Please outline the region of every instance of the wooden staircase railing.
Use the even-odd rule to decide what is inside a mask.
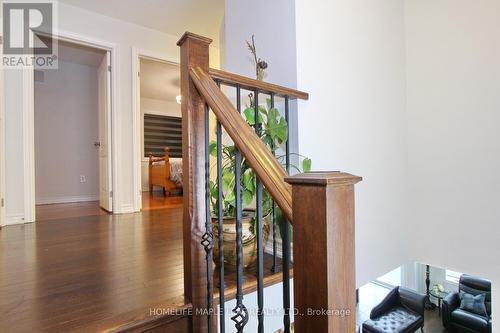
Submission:
[[[254,131],[241,116],[227,97],[220,89],[209,75],[199,67],[190,68],[190,76],[196,87],[210,107],[224,128],[255,172],[267,188],[278,205],[290,221],[293,222],[292,213],[292,207],[291,186],[283,180],[288,174]]]
[[[290,176],[259,137],[260,127],[258,121],[252,129],[241,116],[240,89],[246,89],[254,92],[255,119],[258,119],[258,94],[269,94],[274,104],[274,96],[283,96],[288,121],[288,100],[295,98],[308,99],[307,93],[251,79],[238,75],[208,68],[210,39],[186,32],[178,43],[181,50],[181,79],[183,138],[184,215],[183,220],[185,297],[193,306],[192,327],[194,332],[217,332],[216,317],[221,318],[220,332],[224,333],[225,312],[215,313],[213,299],[213,259],[214,236],[211,223],[209,150],[209,109],[213,111],[217,119],[217,185],[221,187],[221,133],[223,127],[237,147],[236,152],[235,173],[237,270],[236,303],[232,316],[237,332],[243,332],[248,319],[248,312],[244,305],[242,287],[242,258],[240,164],[243,156],[257,176],[256,222],[257,244],[257,268],[258,332],[264,332],[262,213],[262,191],[264,185],[288,220],[293,223],[294,285],[295,311],[290,308],[290,244],[288,222],[284,223],[283,240],[283,320],[284,332],[290,332],[291,313],[295,313],[295,332],[307,332],[352,333],[356,331],[355,318],[354,185],[362,178],[341,172],[314,172]],[[219,304],[225,304],[224,291],[224,264],[222,235],[223,219],[219,205],[218,228],[220,254],[216,261],[219,265]],[[237,93],[236,108],[220,88],[220,84],[235,86]],[[287,170],[290,164],[287,144]]]

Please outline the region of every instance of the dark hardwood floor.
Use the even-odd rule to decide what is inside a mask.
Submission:
[[[30,224],[3,227],[0,231],[0,332],[48,332],[99,331],[120,326],[129,321],[148,318],[152,307],[183,306],[182,233],[180,228],[182,208],[146,212],[141,214],[87,216],[38,222]]]
[[[56,204],[36,205],[36,219],[38,222],[43,221],[67,218],[71,218],[87,216],[108,215],[109,213],[99,207],[99,201],[92,201],[88,202],[80,202]],[[183,202],[182,196],[164,196],[162,191],[156,191],[151,194],[150,192],[142,192],[142,211],[156,210],[170,208],[177,208],[182,206]]]
[[[183,197],[178,195],[170,196],[164,196],[162,191],[156,191],[152,192],[142,192],[142,211],[155,210],[161,209],[182,207],[183,203]]]
[[[183,290],[182,225],[182,206],[177,203],[177,208],[156,209],[135,214],[86,216],[85,203],[80,211],[82,216],[74,217],[77,207],[68,212],[60,207],[46,207],[45,219],[29,224],[8,226],[0,229],[0,332],[94,332],[144,327],[153,327],[160,321],[168,322],[179,317],[156,316],[152,311],[160,309],[176,313],[191,306],[184,303]],[[270,269],[272,259],[266,255],[265,285],[269,285],[281,281],[281,273],[273,274]],[[255,269],[247,269],[245,273],[245,293],[256,290]],[[235,292],[235,273],[226,271],[226,298],[231,300]],[[184,327],[186,321],[175,321]]]
[[[99,207],[99,201],[91,201],[87,202],[82,202],[68,203],[56,204],[36,205],[36,218],[37,222],[57,219],[70,218],[81,217],[85,216],[108,215],[109,213]]]

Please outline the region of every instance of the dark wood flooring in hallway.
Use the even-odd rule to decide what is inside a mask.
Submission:
[[[43,221],[29,224],[3,227],[0,231],[0,332],[72,332],[76,331],[95,332],[115,328],[133,320],[147,319],[150,315],[150,308],[157,307],[164,308],[184,304],[183,287],[182,234],[181,228],[182,207],[173,209],[157,210],[139,214],[86,216]]]
[[[190,306],[185,304],[183,294],[182,221],[182,206],[180,201],[174,208],[149,210],[134,214],[110,215],[98,212],[93,217],[81,206],[81,216],[74,217],[78,209],[77,205],[70,211],[54,207],[44,212],[46,219],[34,223],[8,226],[0,229],[0,332],[100,332],[167,322],[170,318],[155,315],[154,309],[176,309],[175,313]],[[271,256],[265,255],[265,285],[281,282],[281,273],[272,274],[271,269]],[[228,270],[225,275],[227,301],[235,295],[235,273]],[[245,294],[256,289],[255,268],[245,270]],[[217,297],[217,287],[214,291]]]

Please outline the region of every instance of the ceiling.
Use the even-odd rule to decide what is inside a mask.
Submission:
[[[186,31],[190,31],[194,33],[202,34],[217,41],[224,12],[224,0],[116,0],[59,0],[60,2],[119,19],[164,32],[179,37]]]
[[[159,62],[145,59],[141,59],[140,64],[140,87],[141,97],[172,102],[176,102],[176,96],[180,94],[180,70],[178,65]]]

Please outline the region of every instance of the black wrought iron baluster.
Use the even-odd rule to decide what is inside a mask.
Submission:
[[[289,174],[290,170],[290,162],[291,164],[290,157],[290,139],[289,141],[290,136],[290,132],[289,130],[287,134],[286,149],[286,169]],[[288,126],[288,128],[290,128],[289,121],[289,97],[287,96],[285,96],[285,119]]]
[[[263,274],[264,268],[263,264],[264,260],[263,253],[263,233],[262,210],[262,193],[263,189],[261,180],[256,175],[256,216],[255,214],[256,224],[257,248],[257,289],[258,311],[257,315],[258,317],[258,332],[263,333],[264,331],[263,302],[264,304],[263,293]],[[255,132],[259,137],[261,134],[261,128],[259,106],[259,91],[256,89],[254,98],[255,116]]]
[[[206,253],[207,275],[207,308],[208,332],[211,333],[213,300],[213,271],[212,266],[213,244],[213,235],[211,223],[210,206],[210,176],[209,169],[210,165],[209,160],[210,156],[209,151],[209,108],[207,104],[205,104],[205,169],[205,197],[206,219],[205,227],[206,229],[201,243],[204,247]]]
[[[276,221],[276,205],[274,199],[272,202],[272,241],[273,247],[272,266],[271,271],[274,273],[278,272],[277,271],[277,251],[276,232],[277,228]],[[274,108],[275,98],[275,97],[274,93],[271,93],[270,98],[270,104],[271,108]],[[272,143],[272,150],[274,156],[275,154],[275,150],[274,143]]]
[[[216,129],[217,153],[217,184],[218,194],[217,201],[218,223],[218,240],[219,256],[218,260],[219,268],[219,309],[220,333],[225,333],[225,293],[224,260],[224,237],[223,230],[224,226],[223,217],[223,210],[222,179],[222,128],[221,123],[217,120]],[[217,85],[220,87],[220,80],[216,80]]]
[[[243,330],[248,321],[248,311],[243,302],[243,258],[242,235],[242,213],[241,190],[241,154],[238,148],[235,152],[235,198],[236,220],[236,262],[237,266],[236,273],[237,282],[236,299],[236,307],[231,311],[235,314],[231,318],[234,322],[238,333],[243,333]],[[241,113],[241,97],[240,86],[236,85],[237,101],[237,110]]]
[[[291,247],[290,242],[290,228],[288,220],[284,219],[283,224],[282,231],[283,231],[282,235],[283,276],[283,296],[284,318],[284,332],[289,333],[290,331],[290,260]],[[286,143],[286,166],[287,172],[290,172],[290,155],[289,132]],[[289,97],[285,95],[285,119],[288,125],[289,121]]]

